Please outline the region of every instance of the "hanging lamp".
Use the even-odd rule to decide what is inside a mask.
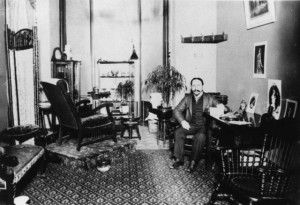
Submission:
[[[138,60],[138,57],[136,53],[134,45],[133,46],[133,50],[132,54],[130,58],[130,60]]]

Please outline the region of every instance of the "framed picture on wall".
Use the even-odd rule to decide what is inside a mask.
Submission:
[[[268,82],[268,107],[271,106],[273,107],[273,116],[275,119],[279,119],[280,114],[281,110],[281,95],[282,97],[281,88],[281,80],[273,80],[269,79]]]
[[[267,42],[266,41],[264,42],[255,43],[254,45],[254,49],[253,64],[253,77],[256,78],[266,78],[266,72],[267,64],[266,66],[267,56]]]
[[[258,96],[260,94],[256,93],[252,93],[249,99],[248,105],[246,109],[246,112],[254,114],[252,113],[254,113],[257,102]]]
[[[284,116],[284,118],[295,118],[297,110],[297,101],[292,100],[288,99],[286,101],[286,106]]]
[[[246,25],[247,29],[249,29],[267,24],[274,22],[275,22],[275,16],[274,1],[272,0],[244,0],[245,13],[246,19]]]

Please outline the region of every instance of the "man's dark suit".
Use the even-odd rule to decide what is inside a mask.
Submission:
[[[175,131],[175,142],[174,155],[179,161],[183,161],[184,155],[183,157],[184,149],[184,140],[187,135],[194,135],[193,140],[192,153],[190,159],[197,163],[199,162],[201,153],[204,146],[206,137],[205,130],[205,126],[201,125],[202,126],[192,125],[190,124],[191,128],[187,130],[181,127]],[[174,110],[174,115],[178,122],[180,123],[185,120],[190,123],[193,115],[192,110],[193,98],[193,94],[186,94],[179,104],[178,104]],[[215,107],[218,103],[212,95],[203,92],[202,99],[203,97],[203,111],[207,111],[211,107]],[[185,113],[185,116],[182,114]]]

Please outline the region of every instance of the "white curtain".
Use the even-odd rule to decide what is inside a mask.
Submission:
[[[13,125],[36,124],[35,91],[36,87],[34,78],[35,76],[36,68],[34,64],[34,48],[23,50],[17,50],[13,49],[9,50],[10,59],[11,83],[12,87],[11,92],[12,92],[13,112]],[[6,15],[8,28],[12,31],[16,33],[20,30],[25,28],[33,30],[35,23],[35,1],[25,0],[6,0]]]

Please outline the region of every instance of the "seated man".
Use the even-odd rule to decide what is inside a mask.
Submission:
[[[205,117],[203,116],[203,112],[214,106],[218,104],[217,100],[209,94],[203,92],[203,80],[200,78],[193,78],[191,81],[191,93],[186,95],[176,107],[174,110],[174,116],[181,126],[175,132],[175,138],[174,157],[176,157],[176,160],[174,164],[169,167],[172,169],[176,169],[183,165],[184,155],[184,143],[186,135],[194,135],[193,139],[192,152],[190,158],[191,162],[189,167],[187,171],[191,172],[195,171],[197,165],[200,159],[200,156],[205,143],[206,137]],[[185,117],[183,116],[183,112],[185,112]]]

